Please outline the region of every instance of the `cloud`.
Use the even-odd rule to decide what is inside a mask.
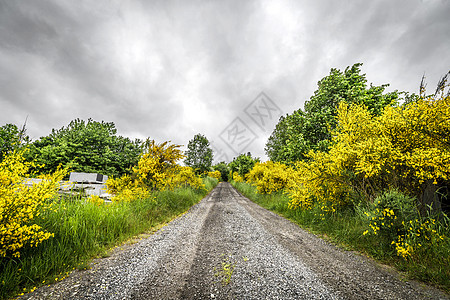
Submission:
[[[450,65],[448,54],[450,1],[378,1],[374,2],[340,1],[214,1],[62,1],[42,1],[0,2],[0,103],[1,107],[0,122],[22,124],[28,115],[28,131],[34,139],[50,133],[51,129],[64,126],[76,118],[114,121],[120,134],[141,138],[150,137],[159,141],[168,140],[185,145],[197,133],[204,134],[219,147],[226,148],[218,136],[235,117],[241,117],[259,137],[247,150],[264,157],[263,147],[271,130],[260,130],[244,113],[245,107],[263,91],[287,114],[301,107],[316,88],[317,82],[333,68],[343,68],[357,62],[364,62],[363,70],[374,84],[391,83],[393,89],[416,91],[422,73],[428,74],[429,86],[433,86]]]

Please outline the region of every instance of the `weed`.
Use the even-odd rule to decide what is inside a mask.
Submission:
[[[219,270],[216,269],[218,268],[214,268],[215,274],[215,276],[220,278],[223,285],[225,286],[229,284],[231,280],[232,275],[235,268],[235,264],[229,260],[230,259],[224,256],[226,255],[221,254],[225,257],[221,263],[221,266]]]

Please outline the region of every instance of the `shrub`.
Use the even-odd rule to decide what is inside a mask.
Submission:
[[[402,107],[386,107],[380,116],[373,117],[365,106],[357,105],[349,105],[343,102],[339,105],[337,119],[338,125],[333,134],[332,144],[328,152],[312,151],[307,154],[308,161],[298,162],[294,188],[289,191],[292,196],[291,208],[308,207],[315,198],[339,205],[351,202],[356,198],[363,198],[370,202],[382,191],[389,189],[397,189],[406,194],[415,195],[417,200],[428,183],[432,182],[436,184],[438,180],[448,181],[450,177],[450,108],[450,97],[438,98],[430,97],[420,99]]]
[[[240,176],[238,172],[233,172],[232,177],[232,179],[236,182],[244,182],[244,179]]]
[[[168,184],[169,187],[172,188],[180,186],[187,187],[185,186],[190,186],[195,189],[200,189],[204,188],[204,185],[200,176],[196,175],[194,170],[192,167],[184,166],[178,166],[178,167],[175,172],[170,179],[170,181]],[[219,179],[220,178],[220,174],[218,171],[219,175]]]
[[[135,180],[138,185],[146,186],[151,189],[158,190],[164,189],[166,185],[169,181],[167,179],[174,175],[179,168],[176,162],[184,157],[181,150],[179,150],[180,145],[170,144],[166,141],[158,145],[154,140],[147,140],[145,152],[141,156],[137,165],[138,166],[133,167],[133,171],[135,176]]]
[[[219,181],[221,177],[221,172],[217,170],[215,171],[211,171],[207,173],[207,176],[218,179]]]
[[[405,224],[409,224],[410,222],[419,218],[419,214],[415,204],[415,198],[407,196],[395,190],[389,190],[377,197],[374,202],[369,204],[369,207],[365,214],[368,218],[369,222],[369,226],[374,234],[382,236],[391,241],[399,235],[405,235]]]
[[[258,192],[266,194],[270,194],[273,192],[280,191],[289,186],[290,180],[289,178],[293,172],[292,168],[285,165],[281,163],[276,163],[269,161],[262,163],[257,162],[251,171],[247,175],[247,180],[257,187]]]
[[[431,216],[421,217],[417,208],[415,198],[407,196],[395,190],[391,190],[384,193],[375,199],[374,203],[370,204],[368,209],[365,213],[368,219],[370,229],[366,230],[363,235],[369,234],[369,233],[380,236],[381,240],[385,245],[390,245],[396,251],[397,255],[406,259],[413,258],[416,251],[420,248],[430,248],[426,251],[432,252],[436,250],[434,248],[445,240],[449,223],[447,215],[443,214],[442,221],[437,220]]]
[[[42,210],[50,208],[51,204],[48,200],[55,196],[58,190],[59,182],[66,175],[66,170],[58,169],[55,173],[45,176],[41,182],[28,187],[22,184],[33,164],[25,161],[23,155],[23,151],[19,152],[14,151],[6,156],[0,164],[0,257],[5,257],[9,255],[16,257],[20,257],[20,250],[26,246],[35,247],[40,243],[54,235],[33,222],[37,218]]]
[[[152,190],[160,190],[171,189],[181,186],[186,187],[188,185],[195,189],[205,189],[200,177],[195,174],[193,168],[185,166],[178,166],[177,161],[183,157],[182,151],[178,149],[180,145],[171,145],[167,142],[157,144],[152,140],[147,140],[146,145],[146,150],[142,155],[137,165],[133,167],[133,173],[131,176],[127,175],[117,178],[109,178],[106,183],[109,192],[113,194],[112,201],[129,201],[133,199],[143,199],[148,198]]]

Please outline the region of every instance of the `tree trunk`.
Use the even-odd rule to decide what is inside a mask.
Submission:
[[[426,216],[428,212],[434,215],[441,215],[442,211],[441,201],[440,200],[437,192],[440,185],[434,184],[432,179],[428,180],[423,184],[424,188],[421,194],[419,199],[420,203],[419,207],[421,215]]]

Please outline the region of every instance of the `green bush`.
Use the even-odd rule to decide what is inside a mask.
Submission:
[[[364,214],[367,218],[372,232],[377,235],[381,236],[386,241],[390,243],[400,235],[404,235],[406,233],[405,224],[409,224],[412,221],[419,219],[419,212],[416,206],[416,198],[408,196],[396,190],[390,190],[384,192],[374,200],[374,202],[369,204]]]

